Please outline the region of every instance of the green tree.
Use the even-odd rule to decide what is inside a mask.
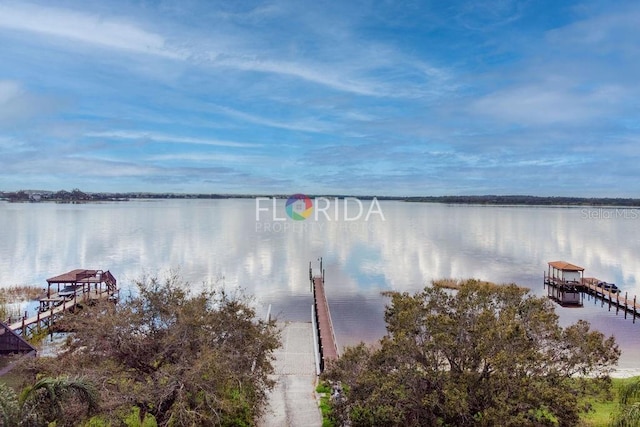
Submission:
[[[32,367],[33,371],[72,370],[89,378],[96,384],[101,395],[101,415],[105,415],[117,425],[125,425],[124,419],[130,420],[131,408],[139,408],[140,422],[151,414],[160,426],[221,425],[251,425],[260,415],[266,402],[266,393],[273,383],[269,376],[272,372],[272,351],[281,344],[275,322],[267,322],[257,318],[248,298],[218,290],[205,290],[191,293],[189,285],[175,275],[163,280],[147,278],[139,282],[136,294],[117,304],[105,302],[67,318],[67,328],[74,331],[57,362]]]
[[[336,422],[355,426],[374,425],[521,426],[576,425],[580,410],[579,397],[590,391],[589,387],[607,387],[610,370],[617,362],[620,352],[613,338],[606,338],[599,332],[590,330],[588,323],[581,321],[566,328],[560,327],[552,305],[548,300],[530,295],[527,290],[512,285],[498,286],[473,280],[469,280],[459,284],[457,291],[447,290],[437,283],[414,295],[393,292],[386,294],[392,298],[386,310],[387,334],[375,349],[360,345],[346,350],[344,355],[323,374],[328,380],[340,381],[345,390],[343,398],[334,400]],[[580,380],[586,375],[597,378],[593,381]]]

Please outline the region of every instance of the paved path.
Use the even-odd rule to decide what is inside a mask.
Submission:
[[[307,427],[321,426],[322,422],[314,391],[316,379],[312,324],[304,322],[288,322],[281,325],[282,331],[282,347],[274,352],[276,358],[274,364],[276,372],[275,378],[277,382],[269,397],[269,406],[263,419],[259,421],[258,426],[263,427],[281,427],[285,426],[300,427]]]

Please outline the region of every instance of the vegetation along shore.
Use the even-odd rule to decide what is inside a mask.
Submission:
[[[611,380],[620,352],[614,338],[592,329],[586,320],[562,327],[549,299],[532,295],[526,288],[474,280],[445,280],[435,281],[418,293],[384,292],[390,300],[385,311],[387,334],[374,345],[361,344],[348,348],[322,373],[317,391],[325,426],[433,426],[618,426],[639,425],[640,379]],[[254,425],[269,408],[269,392],[274,386],[274,352],[282,343],[275,319],[259,319],[246,295],[210,288],[197,291],[173,274],[165,279],[147,278],[137,281],[137,292],[116,303],[104,300],[61,318],[62,329],[70,332],[57,356],[23,358],[10,373],[0,377],[0,426],[218,426]]]

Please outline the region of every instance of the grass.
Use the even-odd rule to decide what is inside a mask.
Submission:
[[[29,300],[36,300],[42,298],[46,295],[45,289],[35,286],[11,286],[9,287],[0,289],[0,300],[8,302],[22,301]]]
[[[320,401],[319,405],[322,416],[322,427],[334,427],[334,424],[330,418],[331,412],[330,398],[331,392],[331,388],[327,382],[322,381],[316,386],[316,391],[320,396]]]
[[[25,377],[20,371],[20,369],[14,369],[5,374],[0,377],[0,382],[3,383],[12,388],[18,393],[24,385],[25,381]],[[6,366],[8,362],[17,363],[18,362],[14,359],[10,361],[4,358],[2,365]]]
[[[463,284],[467,282],[467,280],[461,280],[449,278],[433,280],[431,284],[435,287],[454,290],[459,290]],[[481,281],[477,281],[482,285],[487,287],[491,289],[502,286],[491,282]],[[518,288],[529,291],[531,289],[523,286],[516,285]]]
[[[44,289],[34,286],[12,286],[5,288],[0,288],[0,320],[6,321],[8,317],[17,317],[21,314],[9,309],[8,304],[21,301],[32,301],[40,299],[47,295]]]
[[[610,399],[604,398],[600,396],[588,399],[587,402],[591,404],[592,411],[582,415],[581,418],[581,427],[597,427],[608,426],[611,420],[611,415],[618,410],[618,406],[619,390],[621,386],[631,382],[640,380],[640,377],[633,377],[629,378],[612,378],[612,393]]]

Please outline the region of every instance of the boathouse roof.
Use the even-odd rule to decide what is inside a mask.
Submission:
[[[66,273],[47,279],[48,284],[55,283],[67,283],[90,282],[99,282],[98,272],[101,272],[101,270],[96,270],[76,269]]]
[[[550,266],[559,270],[568,271],[584,271],[584,268],[564,261],[553,261],[548,263],[549,265]]]
[[[16,333],[7,325],[0,321],[0,354],[2,355],[14,353],[26,353],[35,352],[36,348]]]

